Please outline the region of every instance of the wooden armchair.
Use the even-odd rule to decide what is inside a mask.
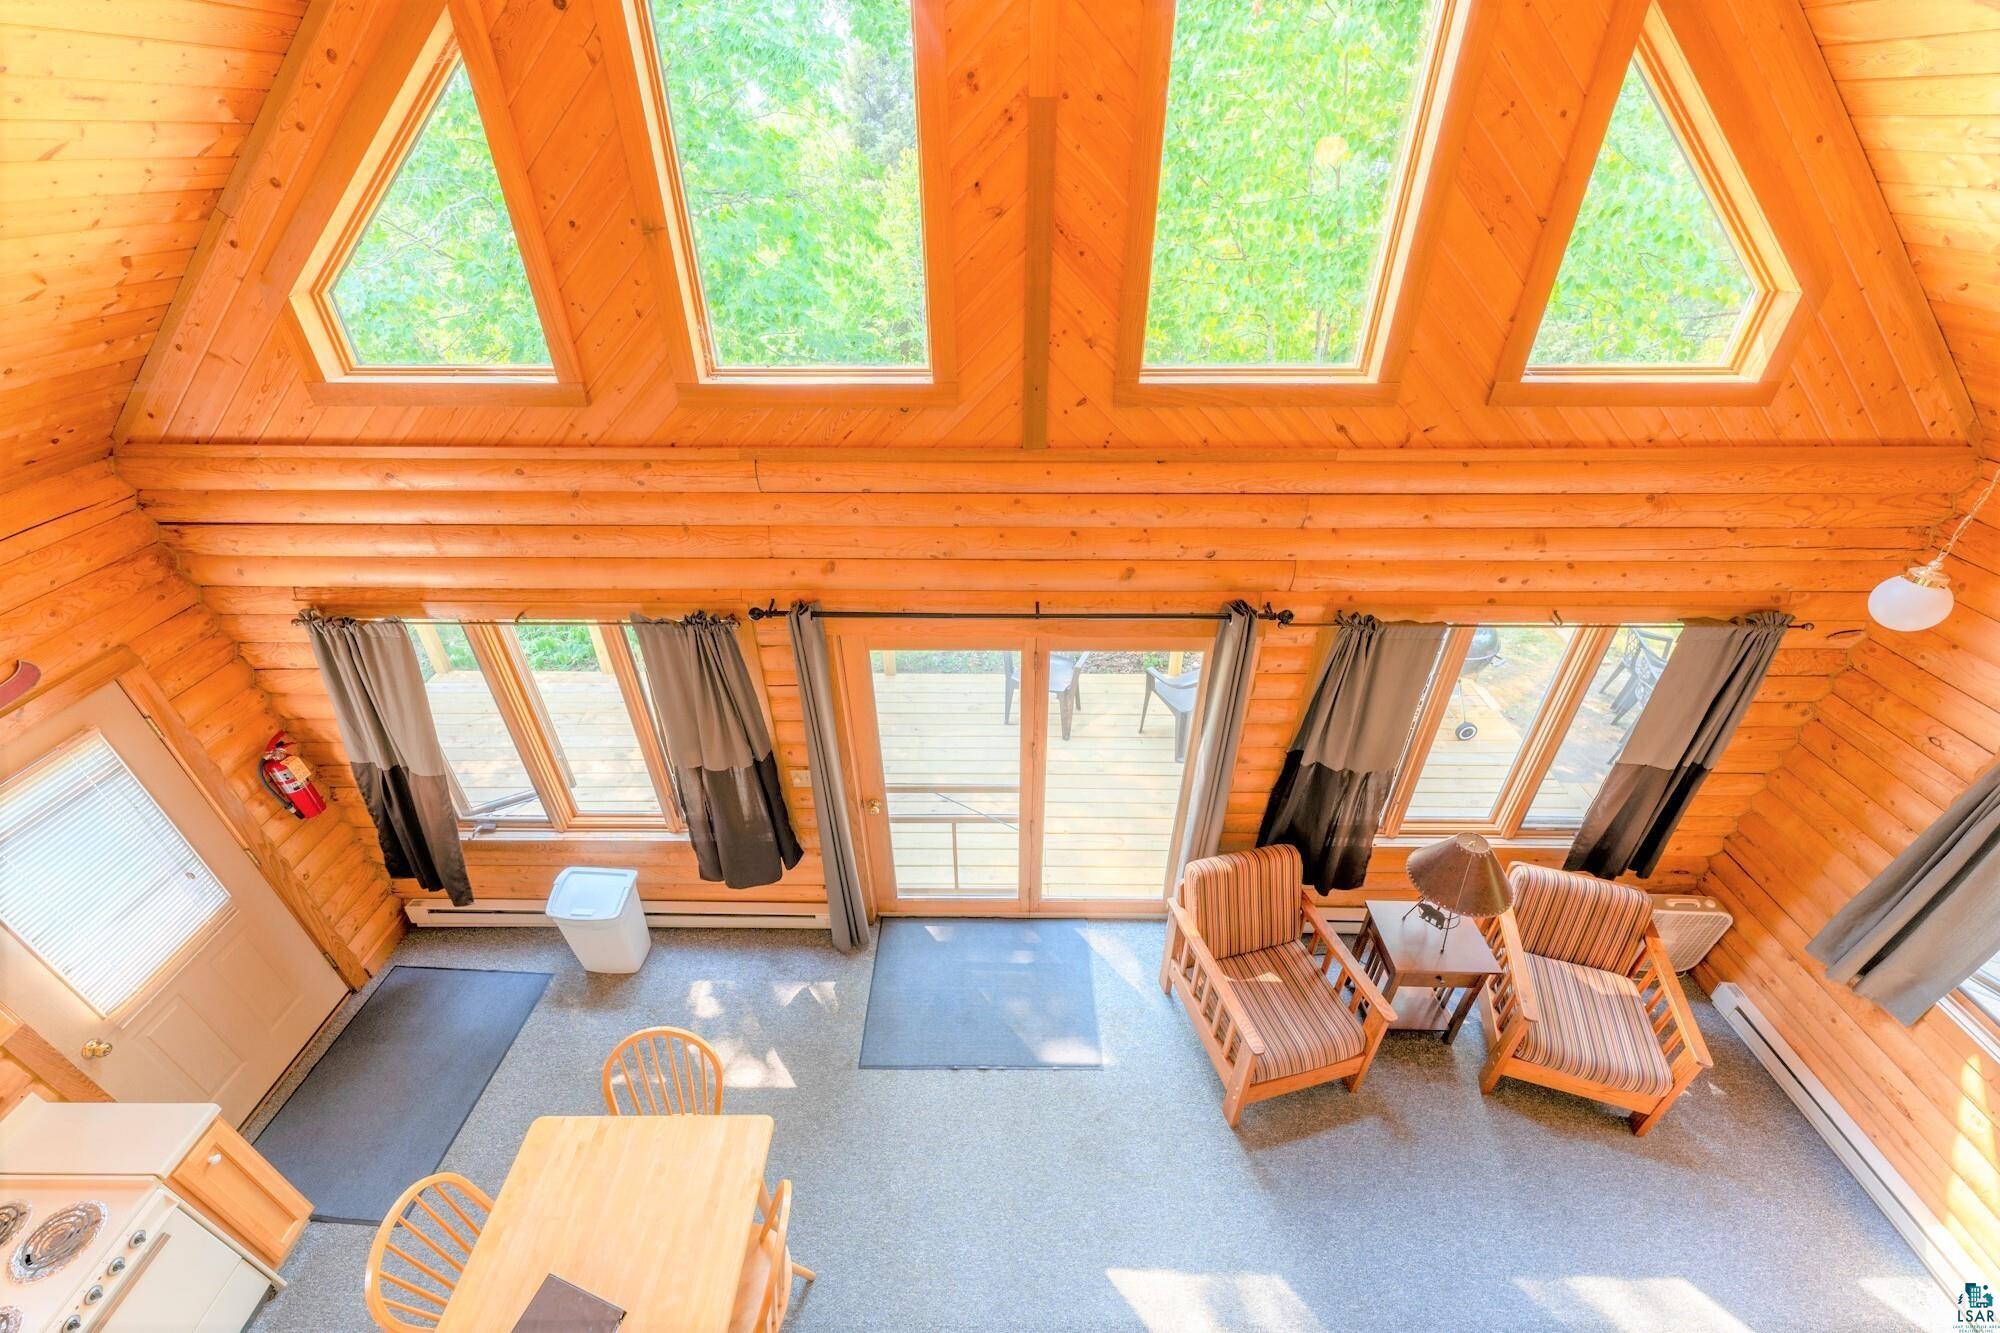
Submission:
[[[1342,1077],[1357,1091],[1395,1013],[1332,928],[1303,884],[1300,854],[1291,846],[1273,846],[1197,860],[1187,866],[1175,901],[1171,902],[1160,980],[1163,992],[1179,995],[1223,1083],[1225,1119],[1234,1127],[1244,1105]]]
[[[1504,973],[1489,986],[1483,1003],[1490,1054],[1482,1074],[1481,1089],[1490,1094],[1502,1077],[1510,1077],[1616,1105],[1628,1111],[1634,1134],[1646,1135],[1711,1059],[1651,917],[1650,898],[1638,889],[1582,874],[1516,862],[1510,873],[1516,903],[1509,912],[1479,924]]]

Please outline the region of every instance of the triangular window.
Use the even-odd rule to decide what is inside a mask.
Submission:
[[[456,60],[413,141],[330,287],[332,303],[356,366],[549,366],[552,360],[464,63]]]
[[[1627,72],[1529,358],[1531,365],[1648,365],[1716,366],[1726,363],[1744,316],[1756,295],[1756,286],[1636,61]]]
[[[511,120],[489,95],[490,65],[475,62],[473,45],[461,50],[447,8],[440,16],[335,204],[289,303],[290,325],[312,397],[321,404],[578,405],[584,396],[548,250],[526,184],[521,147]]]
[[[1669,382],[1681,401],[1767,402],[1785,365],[1780,350],[1799,326],[1802,293],[1794,271],[1663,13],[1656,5],[1646,15],[1633,47],[1608,52],[1591,92],[1603,129],[1600,141],[1581,133],[1533,268],[1495,386],[1495,404],[1651,402]]]

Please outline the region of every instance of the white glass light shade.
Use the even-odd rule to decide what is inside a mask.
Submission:
[[[1942,573],[1929,566],[1920,566],[1883,581],[1871,593],[1868,600],[1868,612],[1876,622],[1891,630],[1909,632],[1927,630],[1942,622],[1954,607],[1954,597]]]

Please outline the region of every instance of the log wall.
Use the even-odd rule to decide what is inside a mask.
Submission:
[[[1806,941],[2000,755],[2000,528],[1981,522],[1970,528],[1950,569],[1959,602],[1951,617],[1933,631],[1909,635],[1877,630],[1852,651],[1849,666],[1832,677],[1815,712],[1713,858],[1703,887],[1732,909],[1737,923],[1699,971],[1705,985],[1728,980],[1742,987],[1929,1206],[1989,1272],[2000,1259],[2000,1164],[1994,1117],[2000,1098],[2000,1046],[1982,1020],[1960,1021],[1949,1004],[1935,1008],[1909,1030],[1843,987],[1827,985],[1822,967],[1805,956]]]
[[[281,894],[345,980],[357,986],[379,966],[402,933],[402,918],[372,845],[351,823],[355,803],[336,791],[336,814],[298,822],[276,805],[256,781],[255,763],[272,733],[294,725],[258,686],[250,667],[194,585],[181,576],[154,523],[138,511],[133,490],[103,460],[28,482],[6,495],[0,530],[0,666],[27,659],[42,669],[45,690],[53,690],[117,649],[127,648],[150,674],[176,716],[260,823],[261,847],[278,858],[265,872],[282,880]],[[0,722],[0,742],[39,706],[33,697]]]

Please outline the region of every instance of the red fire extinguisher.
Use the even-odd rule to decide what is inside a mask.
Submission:
[[[288,751],[293,742],[283,731],[272,736],[259,765],[259,777],[266,789],[298,819],[308,819],[327,809],[327,800],[314,784],[310,767],[303,758]]]

